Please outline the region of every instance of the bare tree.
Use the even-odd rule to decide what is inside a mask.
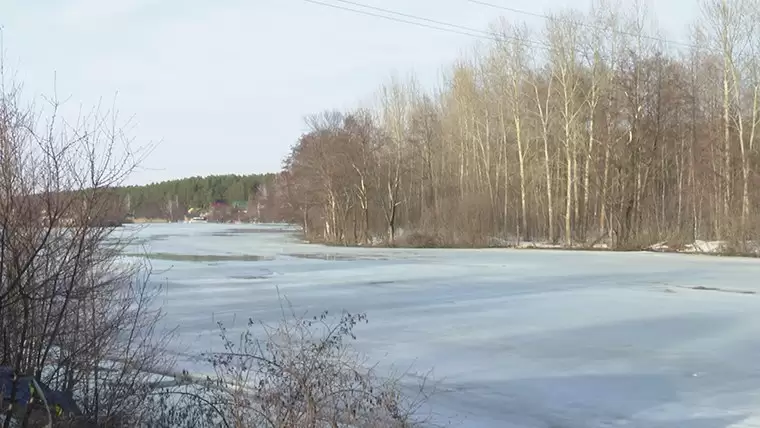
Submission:
[[[563,142],[565,158],[565,202],[564,225],[565,245],[572,245],[574,231],[573,213],[577,213],[577,157],[579,141],[579,129],[578,118],[582,111],[580,58],[579,54],[581,45],[581,19],[569,14],[560,16],[548,21],[547,28],[547,35],[551,48],[550,53],[552,72],[557,83],[563,131]]]
[[[752,170],[752,153],[755,147],[756,131],[758,120],[758,100],[757,57],[760,34],[756,25],[760,3],[752,0],[721,1],[704,2],[704,13],[707,27],[715,43],[714,49],[722,56],[723,122],[723,155],[724,159],[723,180],[723,215],[727,217],[731,214],[733,199],[733,174],[732,147],[735,141],[740,151],[739,159],[741,174],[740,230],[744,233],[751,206],[749,192]]]
[[[383,88],[381,96],[382,113],[381,120],[388,137],[383,139],[385,143],[379,154],[381,158],[381,162],[384,166],[384,195],[381,199],[385,218],[387,225],[388,241],[392,246],[395,242],[397,225],[398,208],[403,202],[400,191],[402,187],[402,173],[404,169],[404,160],[403,151],[405,146],[411,102],[410,97],[414,97],[415,83],[411,82],[408,88],[403,86],[400,82],[393,80],[388,87]]]
[[[76,404],[73,413],[91,422],[104,423],[139,413],[147,395],[146,382],[152,369],[169,362],[162,351],[166,336],[155,330],[161,313],[152,306],[152,298],[158,290],[150,279],[148,266],[122,261],[120,251],[130,242],[130,233],[111,227],[124,217],[123,205],[115,190],[135,167],[146,152],[133,147],[120,125],[115,111],[107,112],[98,109],[71,122],[62,119],[60,102],[53,98],[39,111],[24,108],[19,86],[10,80],[3,69],[0,92],[0,193],[0,352],[1,366],[14,373],[15,379],[29,379],[45,388],[36,392],[50,406],[59,406],[62,400]],[[29,383],[13,382],[9,407],[3,409],[3,426],[8,427],[15,421],[26,427],[38,418],[38,408],[30,404]]]

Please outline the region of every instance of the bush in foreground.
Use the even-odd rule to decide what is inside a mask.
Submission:
[[[155,413],[145,425],[165,427],[197,427],[201,426],[294,428],[349,427],[413,427],[426,421],[420,417],[421,406],[425,403],[429,389],[424,378],[415,386],[415,394],[404,394],[401,376],[383,377],[350,347],[349,339],[355,339],[353,330],[356,325],[367,321],[366,315],[345,313],[335,319],[326,312],[311,318],[297,316],[291,312],[292,316],[284,317],[277,326],[268,326],[249,319],[246,328],[237,341],[233,340],[225,326],[219,325],[225,352],[206,354],[202,360],[214,366],[215,376],[200,380],[187,374],[155,396]],[[255,337],[254,332],[263,333],[261,341]]]

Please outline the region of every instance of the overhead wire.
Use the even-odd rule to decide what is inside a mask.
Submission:
[[[351,0],[331,0],[351,7],[320,0],[302,0],[308,3],[397,22],[429,29],[447,32],[485,40],[498,41],[511,40],[518,41],[548,50],[552,47],[545,42],[476,29],[462,25],[450,23],[390,9],[374,6]],[[601,27],[586,23],[523,10],[479,0],[466,0],[472,3],[534,17],[556,21],[568,21],[581,26],[629,36],[636,37],[688,47],[695,47],[690,44],[655,36],[643,35]]]
[[[349,0],[331,0],[333,1],[354,6],[377,11],[384,13],[427,22],[448,27],[464,30],[470,32],[481,34],[487,37],[491,38],[495,36],[495,33],[488,31],[480,30],[465,26],[432,19],[425,17],[415,15],[396,11],[390,9],[373,6],[358,2]]]
[[[496,4],[481,0],[466,0],[471,3],[524,15],[540,18],[547,20],[563,22],[571,22],[587,28],[608,31],[612,33],[634,37],[639,37],[654,41],[658,41],[680,46],[693,48],[696,47],[692,44],[661,37],[640,34],[601,27],[597,25],[565,19],[545,14],[527,11],[507,6]]]
[[[356,13],[402,23],[418,26],[424,28],[442,31],[471,37],[484,40],[496,41],[511,40],[519,41],[548,49],[550,46],[542,42],[528,39],[524,39],[497,33],[490,32],[456,24],[449,23],[428,18],[364,4],[357,2],[346,0],[332,0],[334,1],[383,13],[377,13],[364,10],[347,7],[319,0],[302,0],[306,2],[332,8]]]
[[[466,29],[466,31],[457,31],[453,29],[440,27],[406,19],[402,19],[391,16],[370,12],[363,10],[350,8],[318,0],[303,0],[305,2],[351,12],[398,22],[419,26],[425,28],[455,33],[472,37],[493,40],[492,36],[483,35],[481,30],[477,30],[462,26],[456,26],[461,29]],[[404,16],[422,21],[436,22],[440,25],[452,26],[454,25],[435,21],[424,18],[398,12],[389,11],[396,15]],[[359,6],[371,9],[381,9],[365,5]]]

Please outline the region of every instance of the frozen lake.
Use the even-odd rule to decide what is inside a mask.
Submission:
[[[760,293],[760,260],[647,253],[568,252],[541,250],[431,250],[335,248],[299,243],[295,237],[273,226],[175,224],[149,226],[137,233],[146,250],[154,255],[155,280],[168,284],[163,300],[168,325],[179,326],[178,350],[206,351],[219,347],[215,319],[230,324],[236,315],[240,325],[249,317],[275,323],[280,317],[276,286],[298,311],[365,312],[371,322],[356,329],[359,348],[373,360],[425,372],[432,368],[440,389],[432,402],[437,420],[451,420],[451,426],[553,428],[624,427],[689,428],[760,427]]]

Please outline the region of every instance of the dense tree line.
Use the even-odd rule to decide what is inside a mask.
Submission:
[[[173,220],[181,219],[190,208],[202,209],[207,208],[214,202],[221,200],[230,203],[238,201],[247,203],[255,199],[257,194],[274,179],[274,174],[262,174],[240,175],[228,174],[230,175],[214,175],[203,177],[199,176],[167,181],[139,186],[126,186],[119,189],[127,211],[135,217],[152,218],[163,218]]]
[[[659,37],[640,1],[618,5],[601,0],[586,15],[572,10],[554,14],[541,31],[530,32],[524,25],[502,21],[493,26],[493,40],[452,66],[441,88],[425,91],[412,79],[395,79],[380,89],[376,108],[319,114],[310,119],[311,130],[295,144],[276,183],[283,215],[302,224],[310,237],[338,243],[364,243],[379,239],[396,244],[402,235],[428,245],[486,245],[493,241],[542,240],[574,245],[608,242],[620,248],[639,247],[660,241],[679,242],[719,239],[743,244],[758,231],[759,210],[757,125],[760,121],[760,25],[760,3],[756,0],[708,0],[688,42],[677,45]]]

